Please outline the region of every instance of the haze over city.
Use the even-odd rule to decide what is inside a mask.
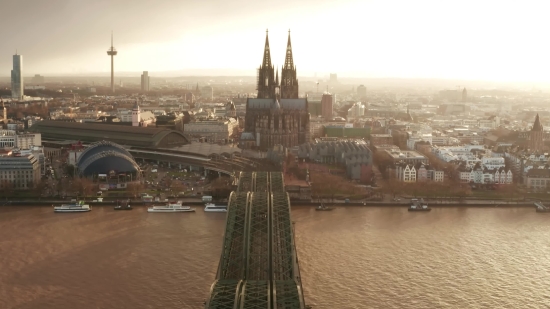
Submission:
[[[266,27],[269,31],[274,65],[282,66],[288,28],[292,31],[294,54],[300,76],[326,75],[336,71],[341,77],[400,78],[432,78],[532,82],[550,82],[546,73],[550,68],[550,61],[547,56],[548,42],[544,39],[549,22],[545,15],[544,3],[540,1],[525,1],[520,3],[493,1],[461,1],[452,6],[446,1],[304,1],[296,2],[284,0],[272,5],[252,0],[195,2],[187,1],[130,1],[53,1],[3,0],[4,15],[0,22],[0,33],[4,39],[0,49],[0,76],[8,76],[11,69],[11,57],[16,51],[24,56],[25,75],[89,75],[108,74],[110,67],[105,52],[109,46],[110,34],[114,31],[114,45],[119,52],[114,69],[121,74],[148,70],[162,76],[199,75],[228,75],[253,76],[260,60]]]

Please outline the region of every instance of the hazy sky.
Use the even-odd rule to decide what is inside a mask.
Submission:
[[[150,71],[153,77],[155,72],[197,69],[221,69],[225,73],[235,69],[235,73],[253,75],[261,62],[266,29],[268,27],[273,64],[283,65],[287,31],[291,29],[294,58],[299,75],[312,76],[316,71],[320,77],[334,71],[342,76],[447,78],[507,81],[550,81],[550,22],[547,1],[512,1],[382,0],[378,1],[356,0],[287,0],[269,1],[247,0],[204,0],[200,1],[172,0],[2,0],[0,24],[0,76],[10,75],[12,56],[16,49],[24,56],[24,76],[106,72],[111,68],[106,51],[110,45],[110,31],[114,30],[115,46],[120,53],[115,59],[115,71]]]

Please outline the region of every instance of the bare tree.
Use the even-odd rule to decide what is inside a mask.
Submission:
[[[133,183],[128,183],[127,188],[127,192],[129,192],[135,199],[139,195],[144,188],[143,184],[140,182],[131,182]]]
[[[47,183],[43,180],[39,180],[38,182],[34,183],[33,190],[35,195],[36,194],[37,196],[41,196],[43,192],[47,185]]]
[[[95,186],[95,185],[90,179],[84,178],[76,178],[78,179],[74,179],[71,186],[71,190],[81,196],[91,196],[94,190]]]

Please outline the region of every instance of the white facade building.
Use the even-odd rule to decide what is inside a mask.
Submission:
[[[16,135],[15,143],[15,147],[19,148],[20,149],[31,149],[35,146],[40,146],[42,145],[41,140],[41,134],[39,133],[22,133]]]
[[[348,114],[347,116],[348,120],[358,118],[364,116],[365,112],[365,104],[364,106],[361,102],[357,102],[348,110]]]
[[[229,138],[229,136],[233,134],[234,130],[238,125],[237,121],[231,117],[230,119],[221,121],[200,121],[188,123],[184,125],[184,133],[194,137],[206,137],[210,141],[214,141],[214,142]]]
[[[0,148],[11,148],[15,147],[16,131],[14,130],[0,130]]]
[[[412,182],[416,182],[417,178],[417,172],[414,166],[412,165],[406,164],[402,164],[404,165],[397,165],[395,169],[396,173],[396,178],[401,181],[409,183]]]

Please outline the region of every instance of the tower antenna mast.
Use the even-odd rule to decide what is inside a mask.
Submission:
[[[113,43],[113,31],[111,34],[111,46],[107,52],[107,53],[111,58],[111,90],[113,94],[115,92],[114,79],[114,56],[118,55],[117,54],[117,50],[114,48]]]

